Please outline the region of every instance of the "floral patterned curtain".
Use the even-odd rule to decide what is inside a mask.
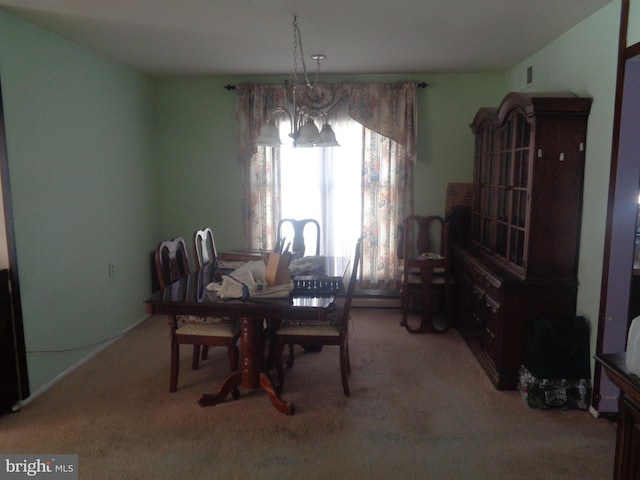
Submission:
[[[243,162],[243,188],[243,247],[248,248],[256,248],[269,251],[275,249],[275,241],[277,224],[280,218],[280,174],[279,149],[258,148],[256,154],[252,156],[251,161]]]
[[[404,217],[413,213],[413,188],[412,163],[408,158],[406,150],[403,146],[387,137],[365,128],[364,152],[363,209],[362,266],[360,288],[384,289],[389,288],[397,288],[399,284],[397,249],[399,238],[398,226],[402,224]]]
[[[352,84],[348,100],[349,108],[349,115],[367,128],[396,142],[406,149],[407,160],[415,162],[416,158],[417,128],[417,109],[416,84],[412,82],[397,82],[382,84]]]
[[[257,248],[269,251],[274,248],[277,223],[280,217],[280,190],[279,149],[256,148],[255,143],[261,128],[267,121],[270,110],[279,105],[284,105],[286,94],[284,86],[276,85],[245,84],[237,86],[237,138],[239,159],[242,163],[243,221],[243,247],[248,248]]]
[[[416,159],[417,127],[417,109],[416,84],[411,82],[380,84],[362,84],[354,85],[349,96],[349,116],[365,126],[363,200],[363,220],[361,288],[385,289],[398,287],[398,261],[397,257],[398,225],[402,224],[404,217],[413,213],[413,164]]]
[[[363,244],[362,285],[369,288],[389,288],[396,285],[397,271],[397,260],[396,256],[398,227],[404,217],[413,213],[413,187],[412,170],[416,157],[417,119],[416,84],[412,82],[383,84],[361,84],[357,83],[319,84],[315,86],[313,97],[305,100],[316,108],[322,108],[327,115],[347,107],[349,116],[366,127],[364,172],[363,217]],[[243,165],[244,241],[246,247],[269,249],[273,248],[276,223],[279,218],[279,172],[278,149],[267,149],[254,147],[260,128],[267,120],[269,111],[276,106],[288,104],[285,86],[247,84],[237,86],[238,152]]]

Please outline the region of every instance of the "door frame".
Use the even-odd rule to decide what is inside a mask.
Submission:
[[[0,182],[5,222],[7,250],[9,265],[9,276],[13,313],[13,321],[20,396],[19,401],[23,400],[30,395],[22,311],[15,235],[9,168],[2,89],[0,81]]]

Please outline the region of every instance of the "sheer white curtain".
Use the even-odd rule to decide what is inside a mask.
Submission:
[[[362,176],[363,154],[363,126],[345,115],[330,121],[341,147],[327,148],[296,148],[289,146],[281,147],[280,206],[281,218],[292,218],[296,219],[311,218],[318,220],[321,226],[321,254],[331,256],[341,256],[350,257],[356,242],[362,231]],[[287,138],[288,126],[284,123],[281,127],[282,139]],[[308,244],[315,241],[309,238]]]

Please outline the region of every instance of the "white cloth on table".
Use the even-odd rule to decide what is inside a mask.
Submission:
[[[291,276],[302,275],[309,272],[312,272],[324,267],[325,263],[325,256],[308,256],[292,260],[289,264],[289,269]]]
[[[229,274],[224,275],[221,283],[212,282],[207,287],[207,291],[216,292],[219,298],[224,299],[271,298],[284,298],[288,297],[293,289],[293,281],[286,284],[270,287],[266,287],[265,274],[266,266],[264,262],[260,260],[258,261],[249,261]]]

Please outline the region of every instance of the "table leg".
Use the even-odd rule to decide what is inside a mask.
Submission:
[[[242,354],[241,365],[241,371],[232,373],[223,383],[216,394],[204,394],[199,401],[201,406],[215,405],[223,401],[225,397],[238,386],[250,389],[260,388],[266,391],[277,410],[291,416],[294,412],[294,406],[287,402],[283,401],[277,393],[270,378],[264,371],[265,360],[264,355],[264,343],[262,327],[262,319],[249,317],[243,317],[241,321],[241,350]]]
[[[267,392],[272,403],[277,410],[286,415],[293,415],[294,411],[294,405],[289,402],[283,401],[277,393],[272,381],[266,373],[262,372],[259,375],[260,387]]]
[[[265,363],[264,352],[263,319],[244,317],[241,320],[241,348],[242,354],[240,367],[242,375],[241,385],[245,388],[250,389],[260,388],[259,373],[263,371]]]
[[[199,401],[200,406],[212,406],[222,402],[233,390],[235,399],[239,396],[234,392],[237,392],[237,386],[241,384],[242,378],[241,372],[235,372],[227,377],[219,389],[215,394],[203,394]]]

